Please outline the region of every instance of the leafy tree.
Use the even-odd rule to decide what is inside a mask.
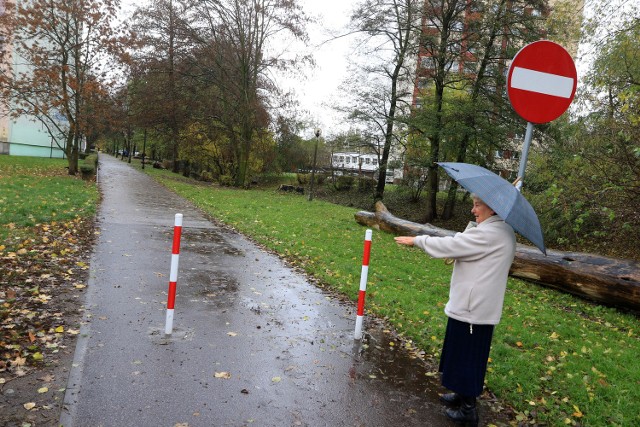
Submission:
[[[91,0],[77,1],[49,0],[34,0],[26,2],[4,4],[7,12],[0,17],[0,37],[5,43],[0,63],[10,63],[9,55],[14,54],[21,66],[15,71],[1,67],[0,88],[3,97],[12,107],[10,113],[13,117],[30,116],[41,123],[59,147],[65,151],[69,166],[69,174],[76,174],[78,167],[78,156],[82,142],[95,124],[100,113],[95,100],[107,96],[106,78],[107,66],[105,62],[107,55],[119,53],[120,46],[112,25],[117,13],[118,0]],[[13,45],[14,51],[5,48]]]
[[[586,244],[602,253],[625,257],[625,253],[612,254],[610,241],[617,240],[617,246],[625,247],[623,242],[636,242],[640,235],[636,226],[640,220],[640,143],[640,56],[636,48],[640,40],[640,19],[636,9],[619,26],[623,31],[615,30],[599,41],[598,53],[591,69],[584,79],[586,89],[581,95],[581,111],[586,112],[571,123],[560,121],[551,126],[547,133],[549,137],[544,157],[534,160],[535,175],[530,189],[535,192],[534,201],[540,212],[542,222],[548,226],[544,233],[553,242],[578,250]]]
[[[133,27],[137,30],[134,42],[135,50],[131,53],[135,60],[135,65],[132,70],[133,110],[137,123],[142,127],[155,129],[160,135],[166,135],[168,151],[173,163],[173,171],[178,172],[179,135],[182,128],[188,122],[189,100],[188,82],[185,78],[186,70],[193,45],[193,25],[194,19],[192,2],[181,0],[154,0],[148,6],[137,9],[133,16]]]
[[[276,151],[276,158],[275,163],[279,171],[294,172],[305,166],[306,158],[303,146],[303,141],[299,134],[303,124],[298,123],[294,120],[288,119],[280,114],[275,121],[275,138],[277,146]]]
[[[428,168],[427,203],[424,219],[427,223],[436,217],[436,195],[438,191],[439,177],[437,162],[445,159],[465,162],[472,143],[476,145],[472,153],[482,165],[488,162],[492,144],[507,140],[514,132],[509,123],[513,124],[515,117],[507,106],[504,96],[504,74],[507,60],[511,59],[521,46],[540,37],[544,29],[544,18],[547,8],[545,0],[508,0],[468,2],[463,0],[436,1],[426,0],[421,45],[422,60],[418,74],[422,89],[419,107],[411,121],[413,131],[423,136],[427,145],[417,152],[421,160],[413,162]],[[452,214],[455,202],[456,184],[452,184],[443,216],[447,218]],[[531,13],[532,9],[542,13]],[[426,158],[419,153],[427,153]],[[416,156],[416,151],[409,154]]]
[[[260,140],[270,121],[268,112],[269,96],[277,94],[277,86],[269,79],[269,73],[276,69],[294,66],[297,59],[286,60],[268,49],[269,44],[286,35],[299,40],[306,40],[305,25],[307,19],[296,1],[268,0],[203,0],[196,5],[200,27],[194,40],[197,44],[198,56],[193,58],[196,65],[194,73],[203,85],[217,89],[210,92],[214,99],[215,108],[205,111],[208,117],[221,125],[234,150],[234,167],[233,178],[235,186],[246,186],[249,180],[254,142]]]

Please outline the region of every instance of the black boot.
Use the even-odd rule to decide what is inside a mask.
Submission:
[[[476,401],[475,397],[462,397],[461,395],[460,399],[461,403],[459,409],[447,409],[446,414],[448,418],[459,423],[463,423],[468,426],[477,427],[479,422],[478,412],[476,406]]]
[[[440,401],[446,405],[453,407],[458,407],[461,403],[461,397],[457,393],[454,392],[450,393],[444,394],[440,396]]]

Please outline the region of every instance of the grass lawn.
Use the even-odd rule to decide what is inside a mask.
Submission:
[[[530,283],[510,278],[502,321],[496,329],[486,383],[488,389],[515,409],[519,424],[601,426],[640,426],[640,364],[635,361],[640,353],[640,323],[637,316],[597,305]],[[355,301],[357,297],[365,229],[354,221],[355,209],[316,200],[309,202],[305,196],[278,193],[274,190],[237,190],[197,184],[170,172],[147,168],[145,171],[213,216],[296,264],[323,284]],[[406,346],[436,366],[443,338],[446,319],[443,308],[447,300],[451,267],[415,249],[396,246],[391,234],[374,230],[368,281],[366,310],[388,321],[406,340]]]
[[[87,183],[76,177],[69,176],[65,168],[68,160],[10,156],[0,156],[0,242],[8,247],[13,246],[21,240],[30,236],[32,229],[36,224],[62,223],[81,217],[90,218],[94,216],[98,194],[94,183]]]
[[[67,175],[66,160],[7,156],[0,156],[0,425],[51,425],[54,414],[61,412],[68,372],[82,314],[82,294],[88,275],[88,266],[94,235],[94,220],[98,196],[96,184]],[[20,404],[16,404],[15,397],[19,397]]]

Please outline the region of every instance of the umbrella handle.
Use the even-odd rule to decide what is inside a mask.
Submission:
[[[513,181],[512,185],[514,186],[518,186],[517,185],[522,179],[522,177],[520,176],[518,176],[515,181]]]

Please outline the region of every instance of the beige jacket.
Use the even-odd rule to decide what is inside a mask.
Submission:
[[[470,228],[453,236],[441,237],[417,236],[413,244],[435,258],[454,258],[455,262],[450,284],[449,300],[445,307],[445,312],[449,317],[472,324],[498,324],[501,316],[508,274],[514,258],[516,242],[513,229],[498,216],[494,215],[483,221],[476,227]]]

